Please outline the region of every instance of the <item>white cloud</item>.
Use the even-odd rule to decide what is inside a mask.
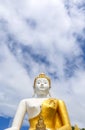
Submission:
[[[11,54],[6,46],[7,45],[1,45],[0,52],[0,60],[2,57],[2,62],[0,64],[0,106],[6,106],[4,105],[8,106],[6,108],[4,107],[0,107],[0,114],[4,114],[8,115],[8,112],[10,116],[12,114],[12,110],[11,112],[6,110],[6,109],[10,107],[10,111],[14,105],[15,106],[16,103],[19,102],[22,97],[26,97],[25,98],[29,96],[30,97],[31,97],[30,93],[31,90],[32,92],[32,87],[30,86],[32,86],[30,77],[29,77],[24,69],[17,61],[13,55]],[[2,54],[3,56],[3,57],[1,56]],[[30,88],[30,91],[29,90]]]

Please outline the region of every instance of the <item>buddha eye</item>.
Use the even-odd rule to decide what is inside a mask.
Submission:
[[[40,84],[40,82],[37,82],[37,84]]]

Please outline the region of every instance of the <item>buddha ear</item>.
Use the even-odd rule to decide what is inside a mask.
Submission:
[[[52,86],[49,86],[49,90],[51,87]]]
[[[51,97],[50,91],[49,93],[49,97]]]
[[[35,86],[34,85],[33,88],[35,94],[36,92]]]
[[[36,88],[33,84],[33,88],[35,92],[35,88]]]

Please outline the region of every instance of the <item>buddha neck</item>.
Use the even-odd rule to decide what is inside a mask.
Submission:
[[[47,98],[47,94],[39,94],[41,95],[37,95],[37,98]]]

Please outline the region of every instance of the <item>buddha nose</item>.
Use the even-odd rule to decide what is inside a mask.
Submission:
[[[41,86],[44,86],[43,82],[42,84],[41,82]]]

